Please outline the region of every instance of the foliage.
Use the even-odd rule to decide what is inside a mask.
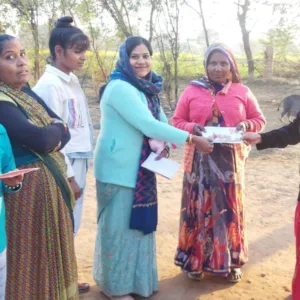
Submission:
[[[288,26],[286,27],[278,27],[270,29],[267,34],[265,39],[262,39],[261,42],[264,46],[269,46],[267,45],[273,46],[273,47],[275,51],[275,57],[279,58],[280,59],[286,59],[289,50],[288,48],[292,46],[293,46],[293,42],[295,39],[296,34],[298,30],[298,28],[294,26]]]
[[[0,32],[9,29],[15,31],[28,51],[35,80],[44,69],[49,51],[39,50],[48,48],[49,31],[54,27],[55,20],[63,15],[71,15],[75,21],[75,25],[83,29],[90,37],[91,44],[84,70],[79,73],[82,83],[87,78],[91,79],[96,93],[100,85],[107,80],[117,58],[117,48],[127,35],[140,33],[151,41],[155,50],[153,68],[165,77],[165,82],[169,82],[169,93],[173,99],[177,97],[178,79],[187,81],[198,77],[204,73],[201,55],[196,55],[203,46],[205,39],[216,40],[216,36],[223,38],[216,23],[210,21],[211,17],[217,18],[223,16],[224,12],[216,8],[221,0],[46,0],[0,0]],[[240,73],[247,78],[247,68],[251,61],[255,63],[254,76],[262,76],[264,68],[264,51],[266,46],[272,45],[275,53],[274,58],[273,71],[274,76],[299,77],[299,46],[297,42],[299,30],[297,23],[300,4],[299,0],[229,0],[227,4],[234,8],[237,27],[239,23],[237,12],[243,18],[240,23],[241,28],[244,35],[243,44],[248,36],[246,51],[248,58],[238,57]],[[270,21],[273,25],[259,42],[260,56],[248,57],[253,45],[253,40],[249,40],[249,35],[255,26],[258,11],[267,8],[274,13]],[[183,35],[181,25],[188,20],[182,18],[182,13],[184,9],[198,15],[198,22],[190,25],[199,29],[193,38],[182,40]],[[204,16],[208,27],[204,23]]]

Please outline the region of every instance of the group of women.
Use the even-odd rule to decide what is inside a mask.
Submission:
[[[299,119],[288,127],[271,133],[257,134],[264,129],[265,121],[256,99],[248,87],[242,85],[236,62],[230,50],[224,44],[213,44],[206,52],[204,62],[206,75],[190,82],[182,94],[172,120],[173,126],[169,125],[160,103],[159,94],[162,90],[162,78],[151,69],[153,51],[148,41],[140,36],[129,37],[120,47],[119,59],[101,98],[101,130],[94,153],[94,169],[97,193],[97,231],[93,271],[95,280],[100,289],[109,299],[132,300],[135,295],[148,297],[158,290],[155,237],[158,204],[155,174],[140,166],[154,149],[153,140],[162,146],[158,157],[169,157],[170,143],[185,146],[184,173],[180,219],[179,239],[174,262],[194,280],[202,280],[205,271],[223,276],[230,282],[238,282],[242,277],[241,267],[249,260],[245,233],[244,202],[244,166],[251,147],[247,144],[213,144],[202,136],[205,126],[236,127],[237,131],[244,131],[244,140],[249,143],[258,143],[260,148],[273,147],[282,147],[300,142]],[[55,300],[78,298],[78,287],[74,240],[80,218],[74,211],[75,199],[82,197],[87,169],[87,159],[91,157],[91,138],[90,121],[85,99],[77,79],[72,71],[81,69],[89,43],[86,37],[78,28],[71,26],[72,18],[61,18],[53,31],[49,43],[52,61],[33,90],[27,85],[29,78],[28,62],[24,49],[16,38],[4,34],[0,35],[0,123],[4,126],[10,139],[17,168],[36,167],[40,170],[6,183],[3,188],[14,192],[5,194],[7,242],[7,272],[6,299]],[[11,160],[0,167],[6,172],[16,168]],[[5,241],[1,235],[0,269],[2,276],[1,259],[5,251]],[[0,155],[12,157],[7,139],[8,149],[1,151]],[[0,216],[4,217],[4,208],[0,196]],[[300,276],[297,271],[294,283],[300,281]],[[6,131],[0,127],[0,139]],[[297,294],[297,283],[292,292]],[[297,270],[300,260],[297,253]],[[297,211],[297,219],[300,214],[300,207]]]

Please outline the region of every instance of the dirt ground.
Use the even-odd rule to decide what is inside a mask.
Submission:
[[[237,284],[230,284],[222,277],[207,275],[202,282],[191,281],[174,265],[173,260],[177,241],[182,178],[182,168],[171,181],[158,177],[159,199],[159,224],[157,234],[157,257],[159,273],[160,291],[148,299],[155,300],[188,300],[201,299],[238,300],[291,299],[291,284],[295,260],[293,228],[293,218],[299,183],[299,145],[281,149],[264,150],[259,152],[253,147],[246,168],[246,213],[249,250],[249,261],[243,268],[244,276],[242,281]],[[94,244],[96,233],[96,212],[95,183],[93,175],[93,168],[91,163],[85,197],[84,212],[82,225],[76,240],[76,249],[78,264],[79,280],[91,283],[91,289],[89,293],[80,296],[81,300],[107,299],[100,291],[93,280],[92,272],[94,249]],[[268,123],[265,130],[279,127],[283,124],[279,120],[278,103],[283,97],[295,93],[300,94],[300,85],[284,83],[279,81],[266,82],[258,80],[248,84],[258,99],[262,110],[266,117]],[[99,114],[98,104],[90,103],[93,121],[98,124]],[[172,153],[172,159],[182,163],[182,150],[178,149]]]

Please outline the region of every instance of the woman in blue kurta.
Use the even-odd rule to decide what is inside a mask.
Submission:
[[[155,243],[155,232],[157,224],[157,195],[155,174],[141,167],[142,163],[152,151],[148,142],[150,138],[182,145],[187,141],[195,143],[199,151],[210,152],[213,148],[206,139],[172,127],[167,124],[167,119],[160,105],[158,94],[162,88],[162,78],[151,71],[151,62],[152,50],[148,41],[140,37],[129,37],[120,48],[119,59],[101,99],[100,105],[101,111],[101,130],[95,151],[95,171],[98,207],[97,218],[98,228],[96,242],[94,266],[94,278],[100,288],[111,299],[132,300],[131,293],[146,297],[158,290],[158,284]],[[161,155],[168,155],[167,146]]]
[[[19,175],[13,178],[0,181],[0,300],[3,300],[5,295],[6,271],[6,242],[5,219],[5,208],[3,196],[3,191],[8,192],[17,192],[21,187],[20,183],[23,179],[23,175]],[[3,126],[0,124],[0,174],[6,173],[15,169],[15,163],[10,143],[6,132]]]

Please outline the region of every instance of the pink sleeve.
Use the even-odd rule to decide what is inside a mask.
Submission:
[[[251,90],[248,88],[247,97],[248,98],[246,110],[247,115],[247,119],[246,121],[249,126],[248,131],[255,132],[261,132],[264,128],[266,124],[266,121],[261,111],[256,98],[253,94]]]
[[[189,120],[189,113],[190,109],[189,96],[189,87],[187,87],[183,92],[177,104],[172,120],[172,125],[177,128],[180,129],[187,131],[190,133],[193,133],[193,129],[196,124],[197,123],[191,122]]]

